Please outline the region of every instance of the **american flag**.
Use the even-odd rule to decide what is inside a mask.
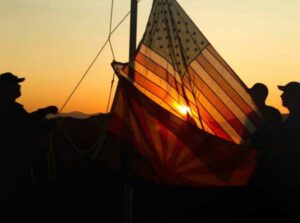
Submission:
[[[256,129],[262,119],[248,92],[246,86],[218,53],[175,0],[154,0],[152,9],[145,33],[133,59],[126,64],[113,62],[113,67],[120,78],[119,84],[111,112],[112,117],[108,129],[117,140],[122,142],[116,151],[123,152],[126,144],[139,155],[128,161],[135,176],[161,183],[194,186],[220,186],[245,185],[254,170],[256,161],[256,152],[245,142]],[[108,146],[112,152],[112,146]]]
[[[261,117],[250,96],[245,85],[225,61],[217,52],[181,7],[175,0],[156,0],[154,2],[145,33],[140,43],[134,59],[127,64],[113,63],[114,68],[118,74],[128,79],[137,88],[152,100],[168,111],[184,120],[188,120],[199,128],[211,134],[235,143],[240,144],[247,140],[250,134],[254,132],[261,121]],[[130,67],[134,72],[129,74]]]

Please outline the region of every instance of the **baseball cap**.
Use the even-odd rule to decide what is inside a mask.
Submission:
[[[298,82],[290,82],[284,86],[279,85],[278,88],[283,91],[287,93],[290,93],[294,95],[299,95],[300,97],[300,83]]]
[[[3,86],[7,86],[7,85],[19,83],[24,81],[26,79],[24,78],[20,78],[13,74],[9,72],[7,72],[0,75],[0,85]]]

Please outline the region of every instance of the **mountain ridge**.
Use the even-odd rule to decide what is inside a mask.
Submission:
[[[95,113],[90,114],[79,111],[73,111],[71,112],[61,113],[57,116],[62,117],[69,117],[77,119],[86,119],[93,116],[104,115],[108,113],[101,113],[103,112]],[[281,114],[282,116],[283,121],[287,119],[288,115],[286,112],[285,114]]]
[[[93,116],[97,116],[102,114],[106,114],[104,113],[100,113],[102,112],[96,113],[94,113],[90,114],[78,111],[74,111],[70,112],[60,113],[57,115],[55,115],[55,117],[68,117],[78,119],[85,119],[89,118]],[[53,115],[49,115],[49,119],[50,118],[54,117]]]

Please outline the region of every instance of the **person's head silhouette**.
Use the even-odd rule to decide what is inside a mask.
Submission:
[[[252,88],[249,89],[249,92],[253,100],[258,107],[260,107],[265,106],[265,102],[268,95],[268,89],[265,84],[259,83],[257,83],[253,85]]]
[[[18,84],[26,79],[24,78],[20,78],[9,72],[7,72],[0,75],[0,99],[2,100],[13,101],[17,98],[21,96],[21,90],[20,92],[21,86]]]
[[[287,108],[291,111],[295,110],[300,110],[300,83],[298,82],[289,82],[287,85],[283,86],[278,86],[279,89],[283,91],[283,92],[281,95],[282,101],[282,105]]]

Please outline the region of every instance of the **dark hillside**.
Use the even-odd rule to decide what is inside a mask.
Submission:
[[[99,219],[105,223],[104,219],[111,219],[106,222],[119,222],[122,214],[122,192],[123,186],[120,178],[115,174],[105,170],[95,167],[92,163],[90,158],[93,153],[93,148],[96,144],[98,138],[102,128],[104,119],[109,116],[106,114],[100,114],[83,119],[78,119],[70,117],[58,117],[57,124],[53,131],[52,141],[48,135],[36,142],[36,156],[34,170],[33,185],[35,196],[28,215],[28,222],[99,222]]]
[[[103,130],[103,124],[104,120],[108,118],[108,114],[100,114],[98,115],[90,116],[86,118],[60,117],[56,118],[57,122],[55,127],[53,130],[53,134],[51,138],[49,134],[37,142],[37,146],[39,151],[46,151],[44,155],[49,157],[49,153],[50,154],[54,154],[55,162],[59,167],[76,166],[81,165],[84,160],[90,157],[96,145],[100,135]],[[53,149],[53,153],[48,150]]]

